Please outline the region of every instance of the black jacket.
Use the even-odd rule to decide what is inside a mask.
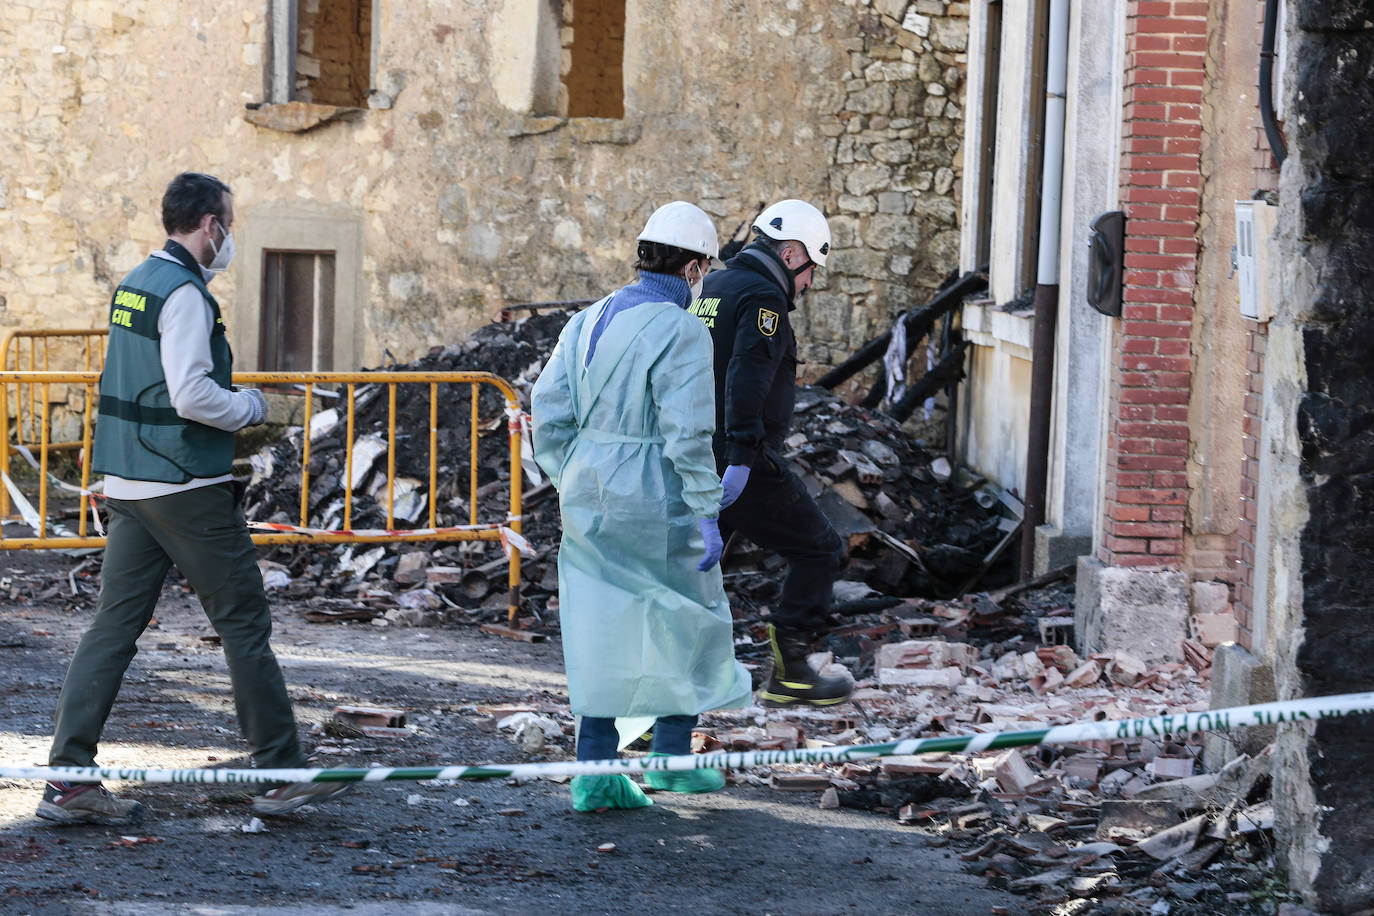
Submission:
[[[688,310],[700,317],[713,337],[716,393],[716,430],[713,445],[719,465],[753,465],[765,448],[780,452],[789,428],[795,403],[797,352],[795,336],[789,319],[794,293],[793,276],[778,257],[765,246],[754,243],[726,263],[726,269],[707,275],[702,295]]]

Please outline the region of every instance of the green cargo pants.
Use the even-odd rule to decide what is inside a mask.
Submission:
[[[49,762],[53,766],[95,766],[96,749],[125,672],[136,651],[136,642],[152,618],[168,569],[174,562],[194,589],[221,640],[230,675],[238,722],[259,768],[291,768],[305,765],[295,721],[279,665],[270,647],[271,617],[252,543],[232,483],[223,483],[144,500],[107,500],[109,523],[97,612],[77,648],[59,697]]]

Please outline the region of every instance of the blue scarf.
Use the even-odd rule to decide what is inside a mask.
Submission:
[[[621,288],[610,295],[593,327],[586,356],[584,360],[584,367],[590,364],[600,337],[617,314],[633,307],[651,302],[671,302],[684,309],[690,305],[692,298],[689,284],[680,276],[638,271],[639,281]]]

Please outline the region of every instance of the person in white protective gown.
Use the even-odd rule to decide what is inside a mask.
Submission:
[[[559,492],[563,531],[559,559],[559,599],[565,662],[572,712],[578,716],[577,759],[600,760],[618,757],[617,717],[654,717],[652,755],[690,754],[691,731],[702,711],[746,705],[752,688],[748,672],[734,659],[732,620],[718,564],[723,547],[716,522],[723,493],[711,448],[715,417],[711,338],[700,319],[687,313],[718,246],[711,218],[691,203],[676,201],[654,211],[638,239],[638,279],[570,319],[531,393],[534,455]],[[652,803],[624,774],[580,776],[572,781],[573,806],[582,811],[638,807]],[[719,770],[646,771],[645,784],[670,791],[709,792],[725,785]]]

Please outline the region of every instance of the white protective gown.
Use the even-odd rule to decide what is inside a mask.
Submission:
[[[673,302],[646,302],[617,313],[598,340],[590,364],[584,365],[592,329],[608,299],[571,318],[531,394],[535,459],[559,490],[563,530],[559,562],[559,598],[566,671],[573,714],[603,717],[686,715],[747,704],[751,687],[748,673],[734,658],[731,616],[718,565],[703,573],[695,569],[704,551],[697,518],[715,518],[722,492],[710,444],[715,421],[711,338],[701,322]]]

